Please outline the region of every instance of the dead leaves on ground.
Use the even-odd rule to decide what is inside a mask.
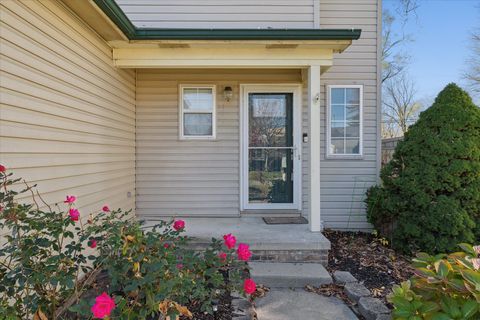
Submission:
[[[340,299],[349,305],[352,305],[352,303],[348,298],[344,291],[344,286],[331,283],[333,284],[323,285],[319,287],[315,287],[310,285],[306,285],[304,289],[308,292],[310,292],[329,297],[335,297]]]
[[[35,313],[33,319],[34,320],[48,320],[47,316],[43,313],[41,309],[38,309]]]
[[[173,308],[174,309],[181,315],[191,318],[193,317],[192,313],[190,312],[188,308],[177,303],[177,302],[166,299],[162,301],[159,305],[159,310],[162,314],[162,315],[166,317],[170,312]]]
[[[260,285],[257,285],[256,291],[252,294],[252,298],[254,299],[264,297],[270,290],[271,289],[263,285],[259,284]]]
[[[348,271],[361,282],[364,281],[374,297],[385,298],[390,292],[393,283],[399,283],[406,280],[412,275],[413,271],[408,258],[397,253],[392,249],[386,246],[385,240],[366,233],[342,232],[340,231],[327,230],[323,233],[331,242],[332,248],[330,252],[328,268],[331,273],[338,270]]]

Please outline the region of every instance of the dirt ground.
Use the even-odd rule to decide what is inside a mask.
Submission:
[[[380,298],[386,301],[386,297],[391,293],[392,286],[406,280],[413,274],[413,270],[410,265],[410,258],[399,254],[383,243],[382,239],[377,238],[371,234],[355,232],[346,232],[327,230],[323,233],[331,242],[331,249],[327,269],[332,273],[337,270],[348,271],[371,291],[373,296]]]

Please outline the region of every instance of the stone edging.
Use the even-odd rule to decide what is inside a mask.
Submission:
[[[231,304],[233,309],[233,313],[232,320],[252,320],[256,319],[256,313],[254,309],[254,307],[251,301],[241,295],[235,293],[233,294],[232,295],[232,300]]]
[[[352,302],[356,303],[358,307],[357,311],[367,320],[387,320],[392,319],[390,310],[380,299],[372,297],[370,291],[350,273],[345,271],[334,271],[333,276],[335,284],[344,286],[345,293]]]

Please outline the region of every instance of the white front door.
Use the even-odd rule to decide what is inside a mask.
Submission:
[[[241,119],[242,134],[241,153],[241,186],[242,210],[253,210],[266,209],[271,210],[280,209],[301,210],[301,89],[299,85],[242,85]]]

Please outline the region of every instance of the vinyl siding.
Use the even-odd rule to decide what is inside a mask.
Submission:
[[[340,229],[368,229],[372,227],[367,223],[364,202],[365,192],[368,187],[376,182],[379,165],[379,153],[378,143],[380,135],[378,131],[379,120],[377,95],[378,85],[378,48],[377,35],[380,36],[380,25],[378,25],[378,0],[321,0],[320,7],[320,14],[321,28],[362,28],[362,37],[353,43],[345,52],[335,55],[332,68],[321,76],[322,89],[321,130],[321,218],[324,223],[325,227]],[[347,85],[357,84],[363,85],[364,96],[363,115],[364,120],[363,125],[363,159],[357,160],[338,160],[326,158],[326,85]],[[304,208],[308,208],[307,194],[309,190],[304,190]],[[303,180],[309,180],[307,175]]]
[[[319,13],[315,9],[317,0],[198,0],[170,0],[166,1],[150,0],[117,0],[117,2],[132,22],[138,27],[177,28],[313,28],[315,19],[314,15]]]
[[[59,2],[54,0],[29,1],[3,0],[0,4],[0,73],[0,162],[15,173],[15,177],[22,177],[32,184],[38,184],[38,188],[46,202],[51,204],[63,201],[66,194],[76,195],[83,220],[93,211],[105,204],[126,209],[134,209],[135,183],[135,71],[116,69],[113,65],[111,48],[96,34]]]
[[[77,194],[83,215],[107,202],[113,207],[134,208],[139,217],[147,219],[165,215],[237,216],[240,212],[239,85],[251,83],[301,83],[301,70],[165,69],[120,70],[113,67],[111,50],[106,43],[56,0],[27,1],[3,0],[0,4],[1,25],[0,132],[0,162],[39,187],[48,203],[61,201],[66,194]],[[343,53],[335,55],[333,67],[321,77],[322,102],[321,125],[321,214],[325,227],[345,229],[368,229],[363,202],[365,189],[376,181],[379,163],[377,89],[378,77],[377,0],[321,0],[319,14],[322,28],[362,28],[362,37]],[[222,0],[182,0],[172,1],[173,5],[161,6],[157,0],[117,0],[125,11],[138,14],[137,26],[145,19],[155,20],[158,27],[296,27],[296,23],[281,10],[294,14],[305,14],[311,0],[246,0],[232,3]],[[326,158],[326,100],[325,87],[330,84],[360,84],[364,86],[364,158],[359,160],[335,160]],[[213,141],[178,141],[178,84],[217,84],[217,139]],[[303,161],[303,214],[308,215],[308,161]],[[303,83],[303,131],[308,132],[308,115],[307,84]],[[224,86],[233,87],[235,97],[229,102],[225,102],[222,95]],[[313,27],[312,14],[309,19],[300,21],[301,27]],[[303,159],[308,159],[308,144],[303,143]],[[273,13],[268,18],[258,17],[254,13]]]
[[[137,182],[137,213],[140,218],[153,218],[164,215],[236,216],[240,214],[240,139],[239,98],[240,84],[257,83],[301,83],[301,70],[242,70],[226,69],[222,70],[212,69],[208,70],[168,69],[166,70],[139,70],[137,77]],[[178,88],[180,84],[214,84],[217,88],[217,139],[213,141],[199,140],[191,141],[179,140],[179,125]],[[234,94],[230,103],[223,100],[223,90],[224,86],[231,86]]]

